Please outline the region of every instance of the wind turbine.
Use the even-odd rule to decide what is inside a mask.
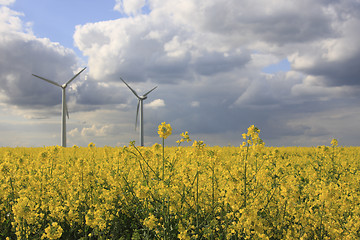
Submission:
[[[41,77],[37,75],[33,74],[32,75],[50,83],[57,86],[62,88],[62,120],[61,135],[61,139],[62,147],[66,147],[66,114],[69,119],[68,107],[67,109],[66,98],[66,96],[65,91],[67,86],[81,73],[87,68],[85,67],[68,81],[62,85],[59,84],[51,80]]]
[[[143,123],[143,100],[147,99],[147,95],[155,89],[158,87],[156,86],[149,91],[147,92],[143,95],[139,96],[136,92],[137,91],[133,90],[120,76],[120,78],[125,84],[134,94],[138,99],[138,102],[136,115],[135,128],[136,130],[139,110],[139,105],[140,107],[140,145],[143,146],[144,146],[144,140]]]

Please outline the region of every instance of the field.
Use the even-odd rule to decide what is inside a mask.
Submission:
[[[187,133],[182,134],[177,147],[165,147],[166,138],[171,132],[170,126],[164,124],[158,127],[162,143],[149,147],[136,147],[133,142],[125,147],[97,147],[90,143],[88,147],[63,148],[58,146],[39,148],[0,148],[0,239],[7,239],[360,239],[360,147],[339,147],[334,139],[329,146],[306,148],[298,147],[276,148],[264,146],[259,136],[260,131],[252,125],[243,136],[245,143],[238,147],[209,147],[200,141],[193,141],[192,147],[182,147],[183,142],[191,141]]]

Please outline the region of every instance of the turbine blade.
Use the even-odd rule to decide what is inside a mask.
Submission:
[[[79,72],[72,78],[67,82],[66,81],[65,87],[71,82],[79,75],[86,69],[86,67],[84,68]]]
[[[139,98],[138,102],[136,116],[135,127],[135,131],[137,127],[138,116],[140,101],[141,101]]]
[[[134,94],[137,98],[140,98],[136,92],[136,91],[131,88],[121,77],[120,78],[126,85]]]
[[[157,86],[155,87],[143,95],[146,96],[155,89],[157,88]]]
[[[53,81],[42,77],[34,74],[31,74],[34,76],[48,82],[57,86],[61,87],[61,85]]]

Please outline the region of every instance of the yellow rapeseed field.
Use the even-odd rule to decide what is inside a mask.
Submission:
[[[240,147],[208,147],[203,141],[192,141],[188,132],[182,133],[177,147],[165,147],[166,139],[172,132],[171,125],[162,122],[158,132],[162,142],[151,147],[136,147],[132,141],[127,147],[97,147],[92,143],[87,147],[62,148],[57,146],[40,148],[0,148],[0,239],[360,239],[360,147],[339,147],[335,139],[329,146],[307,148],[299,147],[265,147],[259,135],[260,131],[252,125],[243,136],[244,142]],[[181,147],[182,142],[193,142],[192,147]]]

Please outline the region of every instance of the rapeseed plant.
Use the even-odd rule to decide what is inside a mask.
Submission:
[[[60,225],[56,222],[53,222],[53,223],[46,228],[45,227],[45,232],[42,236],[41,239],[48,239],[55,240],[60,238],[62,234],[63,230]]]
[[[339,147],[337,142],[332,141],[330,147],[298,148],[279,148],[265,147],[260,137],[260,130],[251,125],[244,136],[244,143],[238,147],[210,147],[200,141],[193,141],[193,147],[182,147],[179,143],[190,142],[189,132],[182,133],[177,147],[165,147],[165,142],[149,147],[137,147],[131,143],[126,147],[117,148],[81,147],[67,148],[57,147],[35,148],[0,148],[0,239],[185,239],[360,239],[360,194],[359,187],[360,147]],[[162,122],[159,136],[163,140],[171,134],[170,125]]]
[[[180,135],[182,138],[180,140],[176,141],[178,144],[179,147],[182,142],[191,142],[192,140],[190,138],[188,131],[185,132],[180,134]]]

